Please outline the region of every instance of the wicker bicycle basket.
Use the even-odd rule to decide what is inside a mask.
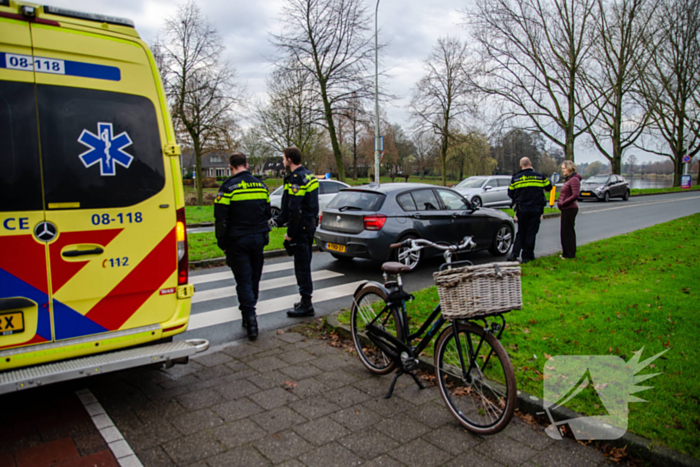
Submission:
[[[433,274],[437,287],[441,305],[442,315],[447,319],[462,319],[471,318],[506,312],[522,308],[521,277],[521,270],[518,262],[505,262],[447,269]]]

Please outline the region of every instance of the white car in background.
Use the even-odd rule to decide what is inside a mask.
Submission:
[[[452,188],[461,194],[465,197],[472,207],[477,208],[483,206],[508,206],[512,203],[508,195],[508,188],[512,177],[507,175],[495,175],[491,176],[470,176]]]
[[[319,213],[323,211],[328,204],[337,194],[341,189],[349,187],[351,185],[338,181],[323,179],[319,179]],[[283,190],[283,186],[280,186],[270,194],[270,201],[273,218],[276,218],[279,214],[281,210],[281,205]]]

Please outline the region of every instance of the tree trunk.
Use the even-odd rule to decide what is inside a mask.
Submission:
[[[447,186],[447,170],[446,166],[447,152],[447,145],[446,141],[445,141],[442,146],[441,151],[441,158],[442,180],[442,184],[443,186]]]
[[[338,172],[338,180],[345,182],[345,172],[343,163],[341,150],[338,142],[332,111],[325,87],[325,84],[321,83],[321,93],[324,107],[326,122],[327,120],[329,134],[331,141],[335,161]]]
[[[353,180],[357,180],[357,132],[356,125],[357,123],[356,118],[353,122]]]
[[[193,141],[193,145],[195,154],[196,164],[196,184],[197,182],[196,193],[197,205],[202,207],[203,203],[203,179],[202,175],[201,152],[201,147],[200,142],[198,137],[191,135]]]
[[[673,187],[680,187],[681,177],[683,173],[683,167],[684,165],[682,161],[683,154],[679,152],[676,156],[674,160],[674,178]]]

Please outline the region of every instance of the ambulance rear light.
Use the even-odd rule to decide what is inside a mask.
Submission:
[[[129,19],[105,15],[83,12],[46,5],[44,8],[44,12],[49,14],[93,21],[112,24],[134,28],[135,26],[134,22]]]
[[[186,228],[185,207],[177,210],[176,215],[176,235],[178,259],[178,285],[184,285],[188,283],[188,252]]]

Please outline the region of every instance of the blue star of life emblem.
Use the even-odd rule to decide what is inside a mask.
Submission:
[[[80,158],[86,168],[100,162],[100,176],[112,176],[116,175],[116,163],[128,169],[134,157],[122,150],[133,143],[127,133],[123,132],[117,136],[113,136],[113,128],[111,123],[106,123],[100,122],[97,124],[98,130],[98,136],[84,128],[77,141],[91,149],[79,155]]]

